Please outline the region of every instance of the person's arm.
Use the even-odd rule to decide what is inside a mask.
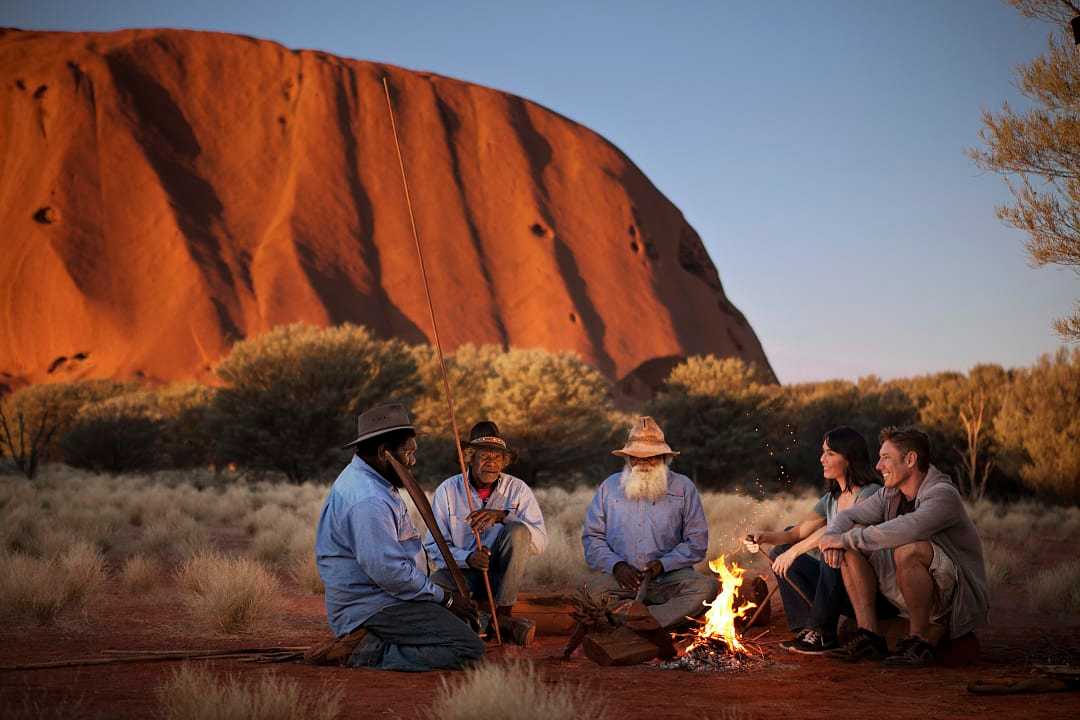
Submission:
[[[842,534],[843,548],[869,552],[926,540],[955,524],[963,511],[962,500],[954,488],[935,488],[919,501],[918,507],[911,512],[880,524],[853,528]]]
[[[586,562],[591,569],[610,574],[616,564],[625,560],[614,552],[608,543],[607,534],[605,506],[606,491],[605,484],[600,485],[587,511],[582,534],[582,541]]]
[[[756,543],[776,545],[796,543],[808,537],[825,524],[824,517],[814,513],[804,519],[787,530],[779,531],[760,531],[752,533]]]
[[[443,483],[435,492],[431,503],[433,515],[442,534],[458,567],[467,567],[466,562],[471,551],[455,545],[450,526],[450,493],[448,483]],[[428,557],[437,559],[437,565],[441,566],[444,564],[441,553],[430,531],[426,530],[424,534],[424,545]]]
[[[682,511],[683,541],[659,559],[664,571],[669,572],[686,567],[691,567],[705,558],[709,540],[709,531],[699,494],[688,482],[684,494]]]
[[[414,558],[405,551],[398,539],[399,535],[392,507],[377,501],[371,501],[356,504],[345,517],[346,531],[352,539],[356,559],[361,568],[379,587],[392,596],[402,601],[417,600],[432,600],[442,603],[446,594],[417,568]]]
[[[506,521],[513,521],[520,522],[528,527],[530,532],[532,549],[535,554],[542,554],[546,548],[547,540],[547,533],[542,511],[531,489],[522,482],[515,483],[516,489],[511,498],[512,503],[517,505],[517,510],[508,510]]]
[[[854,504],[842,512],[838,512],[826,530],[825,536],[839,536],[858,525],[873,525],[883,522],[885,517],[886,501],[882,490]]]

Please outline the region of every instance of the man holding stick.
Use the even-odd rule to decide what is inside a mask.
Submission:
[[[483,599],[483,572],[488,571],[496,606],[496,620],[504,637],[510,637],[519,645],[528,646],[535,636],[535,622],[527,618],[512,616],[529,554],[542,554],[547,542],[547,534],[541,510],[530,488],[521,480],[502,471],[512,462],[513,454],[494,421],[481,421],[473,426],[464,452],[468,463],[467,478],[458,473],[441,483],[433,496],[432,509],[440,530],[449,543],[454,560],[463,570],[474,596]],[[443,587],[454,587],[446,563],[436,549],[431,531],[425,534],[425,546],[438,569],[432,579]],[[476,533],[480,533],[481,545],[476,543]],[[466,492],[472,495],[472,504],[467,501]]]
[[[878,469],[884,480],[885,488],[836,516],[829,524],[819,544],[827,563],[841,569],[844,583],[854,608],[858,627],[857,635],[846,645],[828,654],[840,660],[883,659],[887,666],[920,667],[934,661],[936,642],[947,630],[954,639],[965,635],[986,622],[988,609],[987,585],[980,538],[958,491],[949,478],[930,463],[929,437],[917,429],[888,427],[882,430]],[[910,619],[910,631],[891,655],[879,628],[875,597],[879,592]]]
[[[419,561],[423,556],[419,533],[411,521],[399,490],[404,484],[394,468],[395,461],[406,469],[415,464],[415,430],[404,407],[396,404],[374,407],[358,417],[358,437],[344,447],[354,448],[354,457],[332,485],[317,526],[315,549],[318,569],[325,586],[325,600],[330,627],[347,652],[347,665],[404,671],[421,671],[460,667],[483,656],[484,645],[467,623],[476,613],[476,604],[466,595],[436,586],[426,575]]]
[[[660,628],[669,629],[705,611],[704,601],[713,601],[718,591],[716,580],[693,571],[693,566],[704,559],[708,546],[708,526],[697,490],[690,478],[670,470],[670,463],[677,454],[665,441],[663,433],[652,417],[640,417],[634,423],[625,446],[612,454],[626,459],[623,471],[610,476],[600,486],[586,514],[582,538],[586,560],[590,568],[604,574],[589,587],[618,597],[633,598],[644,581],[649,583],[642,599]]]

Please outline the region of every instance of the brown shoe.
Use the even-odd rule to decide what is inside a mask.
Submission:
[[[367,630],[361,627],[339,638],[334,638],[326,642],[311,648],[304,654],[303,663],[313,665],[345,665],[355,649],[367,634]]]
[[[535,621],[522,617],[504,616],[499,617],[499,629],[501,634],[505,637],[509,637],[517,644],[524,647],[528,647],[533,641],[535,637],[536,627]]]

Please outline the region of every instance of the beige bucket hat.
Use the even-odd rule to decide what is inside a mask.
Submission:
[[[624,457],[647,458],[664,455],[676,456],[680,454],[672,449],[665,441],[664,434],[656,422],[650,416],[641,416],[634,423],[629,431],[626,443],[623,448],[613,451],[613,455]]]

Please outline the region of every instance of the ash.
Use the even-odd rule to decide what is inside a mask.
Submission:
[[[683,670],[695,672],[712,672],[735,673],[757,670],[765,666],[767,662],[764,656],[755,654],[740,655],[730,653],[723,642],[706,642],[690,649],[681,657],[661,663],[659,667],[666,670]]]

